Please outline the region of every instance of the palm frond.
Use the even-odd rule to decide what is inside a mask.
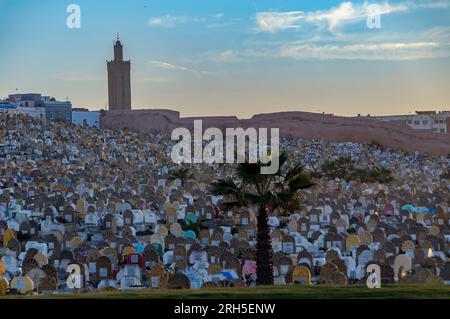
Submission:
[[[239,186],[238,185],[235,181],[233,177],[229,176],[222,179],[220,179],[213,182],[211,186],[211,191],[213,195],[235,195],[241,191]]]
[[[268,177],[267,175],[261,174],[261,169],[262,165],[259,161],[258,163],[242,163],[238,164],[236,171],[236,175],[241,181],[242,179],[243,184],[249,185],[250,184],[259,184],[264,182]]]

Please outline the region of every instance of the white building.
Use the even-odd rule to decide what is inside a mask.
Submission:
[[[15,105],[3,103],[0,103],[0,113],[17,114],[26,114],[34,118],[45,118],[46,114],[46,112],[45,108],[41,107],[16,107]]]
[[[373,116],[372,118],[383,121],[391,121],[402,122],[408,125],[412,128],[416,130],[422,130],[431,131],[437,133],[445,134],[450,133],[449,125],[450,121],[450,111],[444,111],[440,112],[432,111],[416,111],[416,114],[408,115],[401,115],[379,116]]]
[[[74,110],[76,111],[72,111],[72,123],[78,125],[94,127],[99,127],[100,123],[100,112],[98,111],[78,111]]]

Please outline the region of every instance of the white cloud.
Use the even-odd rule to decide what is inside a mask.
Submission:
[[[223,13],[219,13],[201,17],[188,16],[184,16],[166,15],[157,17],[153,17],[148,20],[148,25],[156,27],[161,27],[170,28],[180,24],[191,23],[191,22],[196,23],[203,23],[215,21],[218,21],[222,19],[224,15]]]
[[[197,70],[179,65],[172,64],[167,62],[151,60],[147,61],[147,63],[151,66],[167,70],[178,71],[187,72],[192,73],[196,75],[205,75],[210,73],[206,71]]]
[[[211,54],[210,59],[216,62],[225,62],[230,61],[235,58],[235,54],[233,50],[229,49],[230,50],[227,50],[216,53]]]
[[[423,59],[440,58],[450,57],[450,46],[444,45],[434,42],[418,42],[404,43],[398,42],[396,43],[379,43],[349,44],[309,44],[287,45],[276,51],[252,51],[247,53],[248,56],[271,57],[277,57],[297,59],[341,60],[358,60],[375,61],[379,60],[396,61],[402,61]]]
[[[291,11],[289,12],[261,12],[256,14],[255,19],[257,23],[259,31],[264,32],[268,32],[272,33],[285,30],[292,29],[296,29],[300,28],[300,22],[304,17],[304,11]]]
[[[166,15],[165,16],[150,18],[148,23],[152,26],[167,27],[173,27],[177,24],[182,23],[185,21],[185,17],[176,16]]]
[[[450,7],[450,0],[443,0],[433,1],[430,0],[426,1],[406,1],[390,5],[388,1],[375,3],[366,2],[357,4],[350,2],[342,2],[339,6],[324,10],[307,12],[301,11],[274,12],[270,11],[256,13],[254,17],[257,26],[257,30],[261,32],[275,33],[281,31],[292,29],[299,29],[307,25],[326,26],[330,32],[336,32],[337,28],[342,25],[348,23],[352,23],[365,20],[374,13],[373,10],[375,4],[377,8],[376,14],[383,15],[399,12],[404,12],[416,9],[446,9]]]

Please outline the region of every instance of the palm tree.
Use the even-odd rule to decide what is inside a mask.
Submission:
[[[188,180],[190,180],[194,179],[194,176],[190,169],[186,167],[182,167],[176,170],[173,170],[169,172],[169,181],[173,181],[177,179],[179,179],[181,182],[182,187]]]
[[[313,183],[309,175],[305,173],[301,165],[296,165],[291,168],[287,167],[287,158],[286,154],[281,154],[279,160],[280,165],[278,171],[274,174],[261,174],[262,163],[242,163],[237,165],[236,171],[234,176],[229,176],[224,179],[215,180],[212,184],[212,194],[225,196],[221,207],[226,210],[240,208],[257,207],[257,236],[256,253],[257,275],[256,285],[270,285],[274,284],[272,257],[273,255],[268,220],[269,213],[279,207],[289,207],[289,204],[298,199],[298,193],[303,189],[311,187]]]

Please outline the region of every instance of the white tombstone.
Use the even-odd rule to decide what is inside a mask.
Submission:
[[[12,219],[7,222],[8,228],[15,230],[17,232],[19,231],[20,227],[20,225],[18,221],[14,219]]]
[[[46,244],[45,243],[41,243],[34,241],[28,241],[25,246],[25,250],[27,251],[32,248],[34,248],[41,252],[44,256],[48,256],[48,249]]]
[[[184,220],[186,216],[184,209],[179,209],[176,211],[177,215],[177,219],[180,220]]]
[[[355,274],[356,279],[360,280],[365,277],[366,273],[366,265],[359,265],[356,267]]]
[[[168,251],[163,254],[163,264],[167,265],[171,265],[174,261],[173,255],[173,251]]]
[[[182,186],[182,182],[181,180],[177,178],[177,180],[176,178],[173,182],[173,186],[174,188],[178,188]]]
[[[157,222],[157,217],[155,213],[151,211],[146,211],[144,214],[144,223],[149,224],[156,224]]]
[[[157,186],[159,187],[163,187],[164,189],[166,186],[166,179],[159,179],[157,182]]]
[[[136,224],[142,224],[143,222],[143,214],[141,210],[132,210],[133,216],[133,223]]]
[[[272,241],[272,248],[274,252],[277,252],[282,251],[282,244],[281,240],[280,240],[277,238],[273,238]]]
[[[324,239],[325,235],[323,234],[321,234],[316,240],[314,243],[315,246],[319,248],[324,248]]]
[[[284,285],[286,284],[284,276],[278,276],[274,278],[274,285]]]
[[[412,268],[412,260],[409,256],[405,254],[401,254],[396,257],[394,261],[394,279],[396,282],[400,279],[398,278],[400,267],[403,267],[403,270],[407,272],[411,270]]]
[[[113,216],[116,222],[117,227],[121,228],[124,227],[124,220],[122,215],[118,214],[114,214],[114,216]]]
[[[14,255],[4,255],[1,259],[5,267],[6,271],[13,275],[17,273],[19,269],[18,270],[17,264],[17,260]]]
[[[229,232],[225,233],[223,235],[223,240],[224,242],[228,242],[228,243],[233,239],[233,235]]]
[[[314,256],[316,256],[319,252],[319,248],[317,246],[313,245],[310,245],[306,247],[307,251],[313,255]]]
[[[86,225],[91,226],[97,226],[98,224],[98,218],[95,213],[88,213],[87,215],[86,213],[85,223]]]
[[[130,210],[130,211],[132,210],[132,206],[128,203],[123,203],[121,207],[121,211],[122,213],[126,211],[126,210]]]
[[[208,258],[207,253],[204,251],[193,251],[189,257],[189,263],[192,264],[203,262],[207,262]]]
[[[373,252],[368,250],[364,250],[358,257],[358,266],[365,266],[369,261],[373,259]]]
[[[350,278],[355,278],[356,276],[356,262],[354,258],[350,256],[345,256],[341,259],[343,259],[347,268],[347,277]]]

